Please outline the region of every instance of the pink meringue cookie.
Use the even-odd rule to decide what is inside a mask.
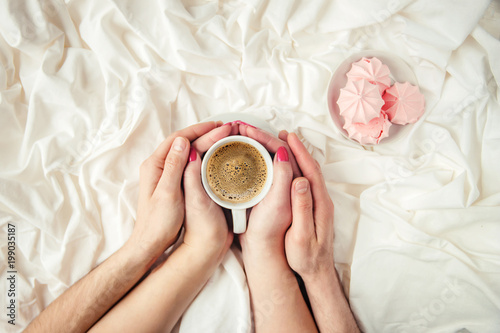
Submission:
[[[384,138],[389,136],[389,129],[392,124],[388,119],[387,115],[383,110],[379,117],[372,119],[368,124],[358,123],[345,123],[344,128],[348,132],[349,138],[353,139],[357,141],[361,144],[377,144]]]
[[[350,71],[346,73],[348,80],[355,81],[365,79],[371,83],[377,85],[380,93],[382,95],[386,89],[390,87],[391,83],[389,67],[381,62],[378,58],[374,57],[370,58],[363,57],[362,59],[352,64]]]
[[[384,102],[376,85],[372,84],[366,80],[359,80],[357,81],[348,81],[345,87],[341,89],[337,103],[339,107],[339,113],[350,123],[363,123],[367,124],[371,120],[380,116],[380,112]]]
[[[420,92],[418,87],[414,86],[407,82],[403,83],[396,82],[393,86],[386,90],[385,94],[383,96],[385,103],[382,108],[388,115],[390,121],[396,124],[404,125],[416,122],[422,115],[425,109],[425,96]]]

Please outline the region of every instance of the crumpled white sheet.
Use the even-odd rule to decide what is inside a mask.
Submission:
[[[335,260],[360,328],[368,332],[498,332],[500,328],[500,180],[497,173],[500,162],[500,112],[498,87],[500,80],[500,1],[404,0],[211,1],[199,0],[140,1],[54,0],[0,1],[0,155],[0,211],[2,272],[6,271],[6,223],[17,226],[17,327],[8,326],[2,313],[1,331],[18,331],[66,289],[121,246],[130,235],[136,214],[139,165],[170,132],[222,112],[249,113],[269,121],[275,128],[298,132],[322,166],[335,206]],[[415,72],[427,102],[427,113],[404,140],[366,150],[342,137],[329,118],[326,96],[329,80],[337,65],[350,54],[365,49],[388,51],[405,59]],[[248,291],[237,251],[233,249],[174,329],[180,332],[247,332],[251,330]]]

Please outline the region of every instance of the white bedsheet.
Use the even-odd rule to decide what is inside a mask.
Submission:
[[[371,332],[500,332],[500,90],[500,1],[360,0],[248,1],[169,0],[161,1],[43,0],[1,0],[0,7],[0,191],[1,303],[6,305],[7,223],[16,225],[17,326],[7,325],[6,308],[1,312],[1,331],[19,331],[56,297],[120,247],[130,235],[136,214],[139,165],[169,133],[214,115],[228,112],[252,114],[267,120],[274,128],[298,132],[322,166],[335,206],[335,258],[349,301],[363,331]],[[342,137],[329,117],[326,94],[332,72],[349,54],[366,49],[386,51],[402,57],[414,70],[427,101],[427,113],[404,140],[366,150]],[[233,249],[174,329],[180,332],[248,332],[250,328],[249,295],[237,250]]]

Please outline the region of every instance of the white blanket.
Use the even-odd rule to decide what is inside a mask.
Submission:
[[[335,259],[345,290],[360,327],[366,332],[500,332],[500,119],[500,1],[432,0],[313,0],[293,1],[233,0],[225,1],[195,0],[107,0],[1,0],[0,5],[0,233],[2,284],[1,331],[19,331],[54,299],[120,247],[130,235],[136,215],[139,165],[169,133],[215,115],[228,112],[251,114],[268,121],[274,128],[297,132],[322,166],[335,207]],[[342,137],[329,117],[326,94],[333,71],[349,54],[368,49],[390,52],[404,59],[415,72],[427,104],[425,115],[403,140],[366,150]],[[237,249],[231,249],[220,267],[183,316],[175,330],[181,332],[247,332],[251,330],[248,289]],[[16,225],[17,310],[16,327],[7,323],[7,224]]]

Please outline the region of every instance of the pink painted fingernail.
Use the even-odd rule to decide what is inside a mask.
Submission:
[[[235,121],[235,123],[249,126],[249,127],[256,128],[256,127],[252,125],[247,123],[240,120],[236,120],[238,121]]]
[[[197,152],[195,148],[191,147],[189,157],[189,162],[191,162],[196,161],[197,157]]]
[[[277,160],[280,162],[288,162],[289,160],[288,152],[284,146],[281,146],[277,151]]]
[[[257,128],[256,127],[252,125],[247,123],[240,120],[236,120],[236,121],[229,122],[223,125],[223,126],[227,125],[240,124],[248,126],[253,128]]]

